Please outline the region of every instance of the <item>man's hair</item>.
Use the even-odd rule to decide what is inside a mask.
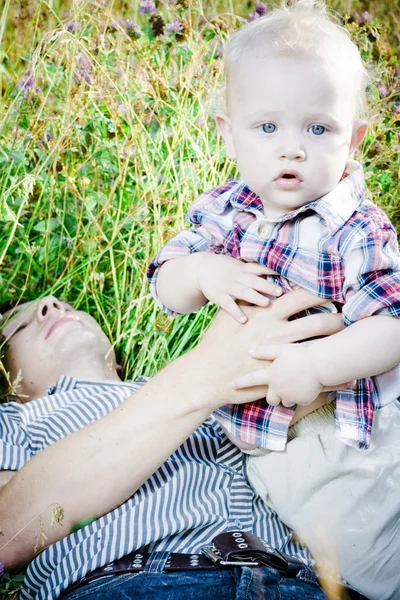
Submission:
[[[368,75],[357,47],[335,16],[328,12],[324,0],[298,0],[290,4],[288,0],[282,0],[280,7],[249,23],[234,33],[227,45],[224,56],[226,84],[227,91],[235,68],[243,56],[249,53],[259,57],[274,56],[301,59],[312,59],[340,73],[347,74],[349,83],[356,92],[357,104],[356,118],[363,116],[366,109],[365,91]]]

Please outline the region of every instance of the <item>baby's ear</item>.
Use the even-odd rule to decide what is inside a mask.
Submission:
[[[349,157],[353,157],[354,153],[363,140],[367,132],[368,128],[368,123],[363,120],[357,120],[354,125],[349,151]]]
[[[215,116],[218,129],[224,140],[226,148],[226,153],[228,158],[234,159],[236,158],[236,154],[233,141],[232,128],[230,119],[226,114],[220,113]]]

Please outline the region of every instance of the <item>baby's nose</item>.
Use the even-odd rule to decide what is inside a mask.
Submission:
[[[305,160],[306,156],[306,154],[304,150],[298,147],[292,146],[293,147],[288,147],[285,149],[281,151],[280,156],[281,159],[285,159],[292,160],[301,161]]]

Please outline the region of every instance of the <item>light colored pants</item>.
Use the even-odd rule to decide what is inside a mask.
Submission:
[[[250,481],[258,493],[278,514],[282,521],[295,531],[301,541],[307,545],[317,562],[330,564],[357,590],[372,600],[400,600],[400,406],[397,401],[375,412],[371,445],[368,450],[360,450],[346,445],[335,437],[332,405],[324,406],[300,420],[290,430],[290,439],[284,452],[268,452],[262,456],[250,456],[248,466]]]

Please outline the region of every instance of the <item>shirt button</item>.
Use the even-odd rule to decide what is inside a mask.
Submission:
[[[258,227],[257,232],[260,238],[265,239],[269,238],[271,234],[272,228],[273,227],[269,224],[263,224]]]
[[[235,525],[238,529],[242,529],[242,523],[240,519],[235,519],[234,523]]]

